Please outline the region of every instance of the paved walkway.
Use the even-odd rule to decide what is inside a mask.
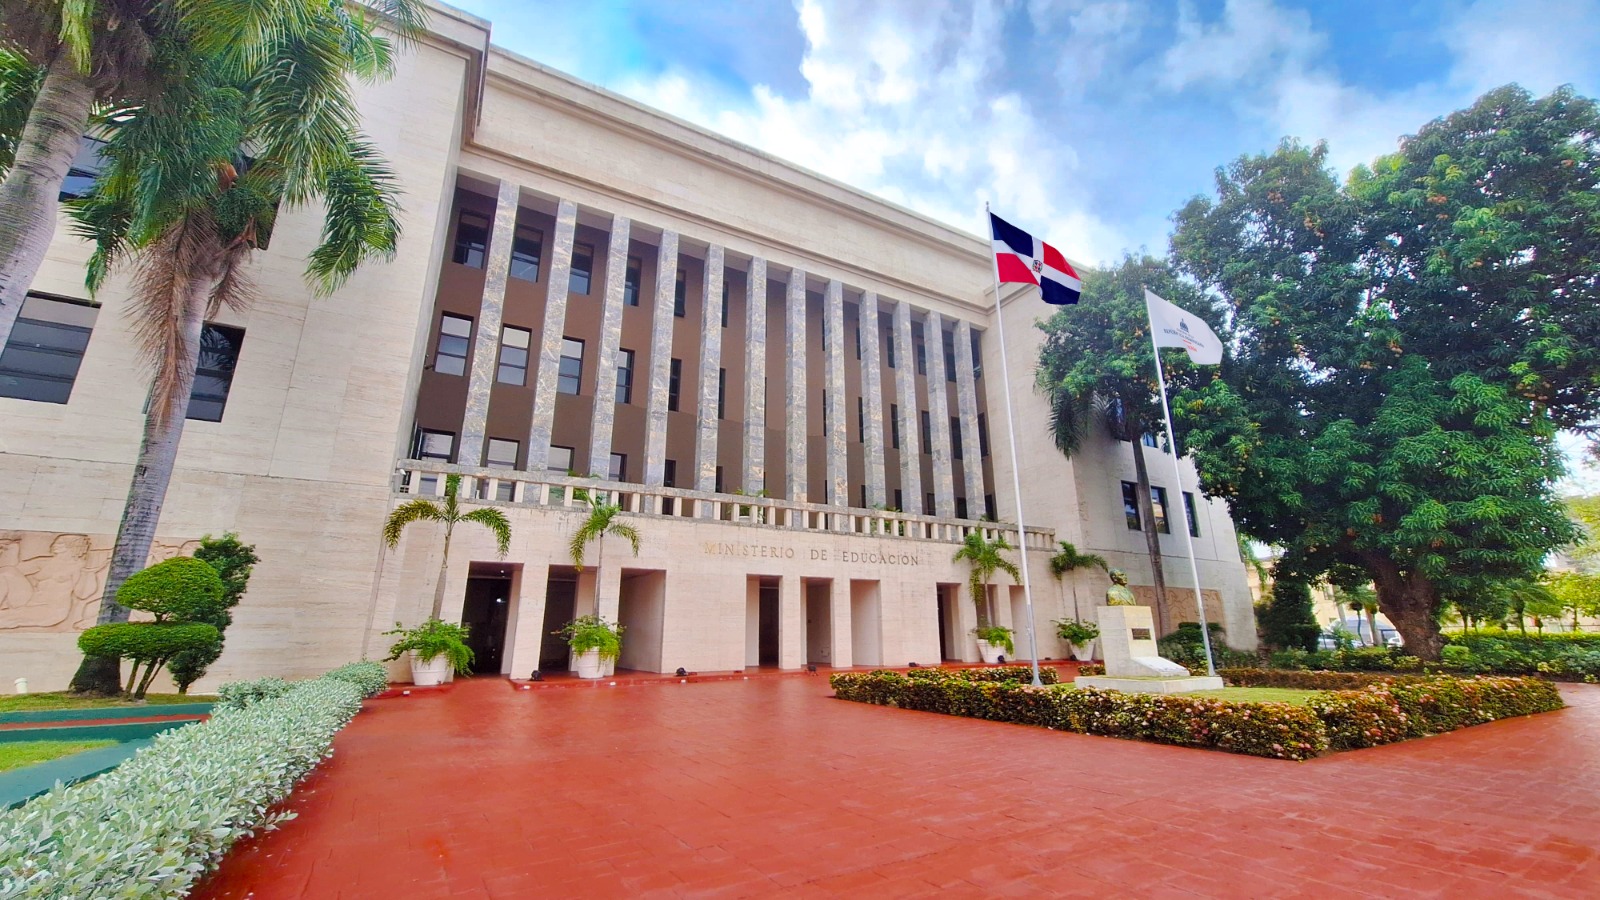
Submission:
[[[592,690],[513,691],[502,681],[469,681],[437,694],[374,701],[337,739],[335,758],[310,777],[291,801],[297,820],[238,848],[196,898],[485,898],[665,896],[998,895],[1325,897],[1336,895],[1594,897],[1600,883],[1600,687],[1564,687],[1570,710],[1304,763],[1273,761],[832,701],[823,677],[798,677]]]

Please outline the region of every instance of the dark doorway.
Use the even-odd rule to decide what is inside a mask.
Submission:
[[[948,622],[950,610],[948,604],[948,592],[943,584],[936,587],[940,656],[941,660],[959,659],[952,651],[950,644]]]
[[[510,600],[511,578],[503,576],[487,577],[469,576],[467,583],[462,622],[468,629],[467,643],[474,653],[473,674],[500,674]]]
[[[569,667],[570,649],[566,640],[557,633],[575,617],[577,583],[575,577],[551,575],[547,584],[542,643],[539,660],[539,670],[565,672]]]
[[[779,666],[779,588],[777,584],[764,584],[759,589],[758,656],[758,666]]]

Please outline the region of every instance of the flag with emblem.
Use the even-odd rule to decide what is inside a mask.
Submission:
[[[1156,347],[1183,347],[1194,363],[1200,365],[1218,365],[1222,358],[1222,344],[1219,338],[1202,319],[1146,289],[1145,296]]]
[[[1025,283],[1039,286],[1044,302],[1055,305],[1070,305],[1078,302],[1082,287],[1079,275],[1060,251],[990,213],[997,277],[999,283]]]

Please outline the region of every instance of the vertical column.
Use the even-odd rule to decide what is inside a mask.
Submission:
[[[804,584],[798,575],[784,575],[780,577],[779,594],[779,667],[785,669],[797,669],[803,665],[805,656],[804,614],[803,600]]]
[[[520,186],[508,181],[501,181],[498,188],[494,221],[485,274],[485,285],[478,318],[461,440],[457,460],[458,464],[475,467],[482,464],[488,408],[495,378],[506,288],[520,193]]]
[[[724,248],[714,244],[708,248],[703,278],[702,327],[700,346],[699,401],[697,409],[696,464],[695,489],[704,492],[714,491],[717,458],[719,369],[721,365],[721,332],[724,267]],[[699,504],[703,518],[713,513],[713,504]]]
[[[576,207],[571,201],[560,200],[558,206],[547,288],[546,306],[535,385],[533,410],[527,449],[527,471],[542,472],[547,470],[566,310],[569,293],[570,268],[575,234]]]
[[[839,281],[830,279],[825,290],[824,306],[825,326],[828,336],[825,365],[827,396],[826,472],[829,485],[829,504],[838,507],[850,507],[847,459],[846,453],[848,426],[845,373],[845,343],[843,321],[843,288]]]
[[[949,425],[948,397],[945,360],[943,353],[943,319],[936,311],[928,311],[925,322],[925,351],[927,363],[928,406],[931,420],[930,429],[933,486],[935,495],[935,511],[938,516],[949,517],[954,516],[954,496],[952,442]]]
[[[984,514],[984,482],[978,424],[976,377],[972,353],[972,331],[970,323],[964,320],[957,320],[954,330],[957,384],[958,414],[960,418],[963,455],[963,468],[968,508],[968,519],[980,519]]]
[[[517,592],[514,627],[510,629],[512,637],[507,663],[507,672],[514,677],[527,678],[537,669],[544,634],[545,603],[548,580],[548,565],[530,562],[523,565],[516,579]]]
[[[752,258],[747,279],[747,299],[745,361],[746,396],[743,441],[743,462],[742,489],[752,496],[765,488],[766,473],[764,464],[766,416],[766,332],[767,288],[766,261],[761,258]]]
[[[615,216],[608,245],[600,337],[591,430],[589,473],[605,473],[610,471],[610,457],[616,405],[617,360],[623,311],[623,295],[627,268],[631,222],[627,217]]]
[[[833,668],[848,668],[854,665],[853,640],[852,601],[853,587],[850,579],[836,578],[830,583],[830,661]]]
[[[863,294],[859,307],[860,337],[862,348],[862,392],[865,408],[864,455],[868,505],[875,507],[887,504],[885,461],[883,404],[882,400],[878,302],[876,293],[868,291]]]
[[[665,454],[674,302],[679,238],[676,232],[663,231],[658,251],[652,320],[652,339],[650,357],[649,391],[647,403],[645,453],[645,484],[658,486],[664,483]]]
[[[899,424],[901,451],[902,495],[908,511],[921,512],[923,508],[920,463],[921,450],[920,445],[919,412],[915,388],[915,355],[912,337],[910,304],[903,300],[896,303],[893,316],[895,349],[897,354],[896,393],[899,409]]]
[[[786,438],[786,496],[794,502],[807,501],[806,379],[806,275],[802,269],[791,269],[787,285],[785,319],[785,336],[788,350],[786,372],[787,404],[785,430]]]

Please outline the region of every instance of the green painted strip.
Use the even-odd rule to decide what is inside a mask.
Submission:
[[[207,702],[176,704],[152,704],[137,706],[97,707],[0,712],[0,724],[26,724],[46,722],[88,721],[127,718],[140,718],[171,715],[202,715],[211,713],[214,704]]]
[[[22,742],[52,740],[113,740],[121,742],[143,739],[173,728],[193,724],[193,720],[97,725],[73,725],[22,729],[0,730],[0,742]]]
[[[115,768],[151,742],[152,738],[148,737],[79,753],[16,770],[0,773],[0,809],[8,809],[20,806],[29,800],[54,788],[57,783],[71,785],[97,776]]]

